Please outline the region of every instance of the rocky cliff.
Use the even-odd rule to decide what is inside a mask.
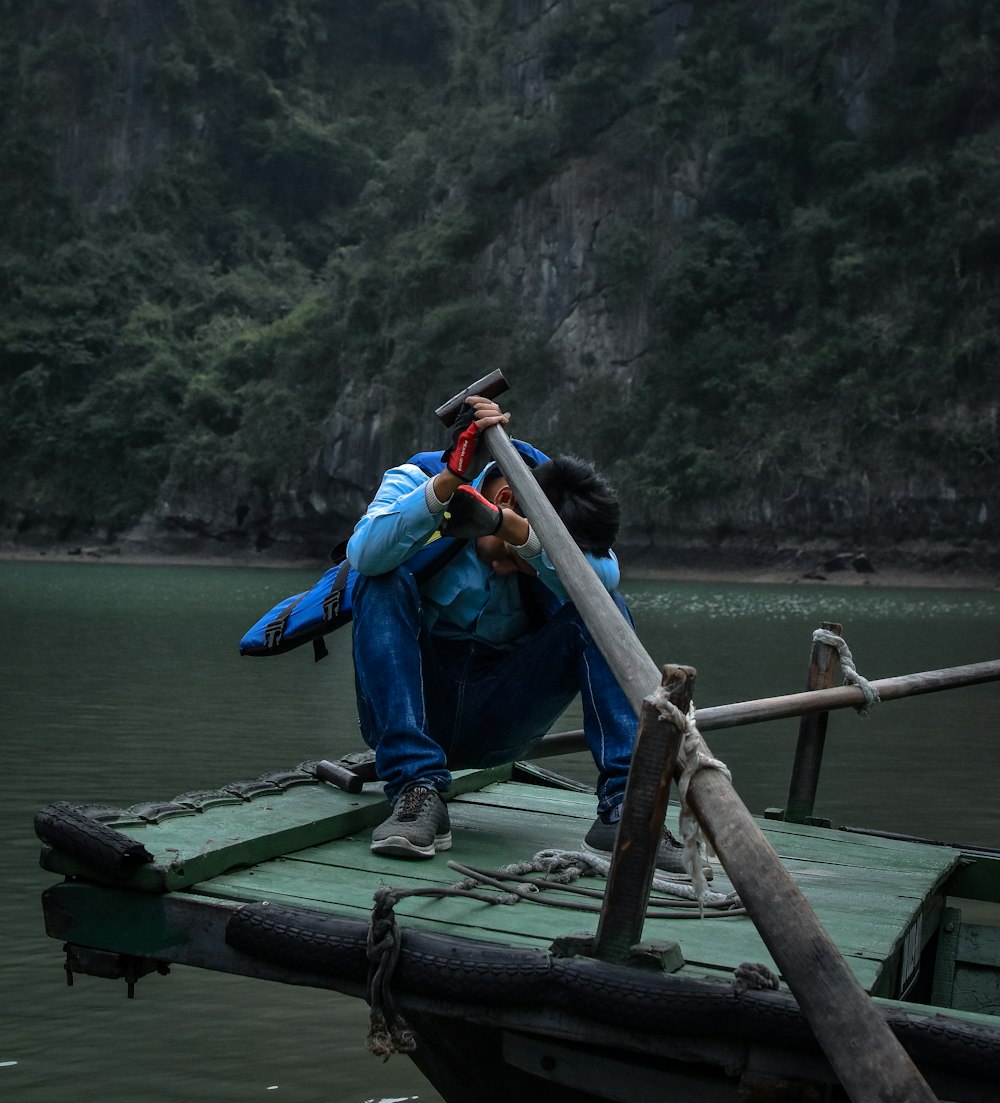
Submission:
[[[440,438],[430,411],[451,392],[495,365],[508,371],[517,435],[596,459],[622,489],[625,545],[648,565],[669,562],[819,560],[841,550],[997,567],[997,335],[987,311],[1000,253],[987,183],[999,167],[998,29],[985,4],[900,7],[892,0],[822,14],[809,5],[561,0],[431,3],[255,5],[242,25],[234,9],[99,1],[72,27],[69,8],[53,10],[5,48],[29,81],[9,103],[2,131],[42,176],[49,215],[24,191],[6,198],[24,227],[2,269],[13,295],[1,333],[7,438],[1,522],[8,546],[68,542],[229,554],[320,556],[363,509],[383,467]],[[30,225],[50,227],[45,260],[27,235]]]

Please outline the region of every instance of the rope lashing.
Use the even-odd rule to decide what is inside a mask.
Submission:
[[[393,909],[399,902],[410,897],[456,897],[488,904],[513,904],[535,889],[498,885],[503,891],[498,894],[489,894],[464,885],[450,886],[432,886],[406,889],[384,886],[375,890],[367,943],[368,973],[366,998],[371,1010],[367,1045],[370,1052],[387,1060],[394,1052],[407,1053],[416,1050],[416,1041],[407,1023],[396,1007],[390,986],[401,951],[401,932]]]
[[[684,842],[683,860],[690,876],[696,897],[703,906],[709,898],[710,892],[704,873],[706,854],[706,844],[700,824],[690,808],[687,797],[690,784],[696,773],[703,769],[717,769],[731,782],[731,774],[725,763],[709,754],[697,728],[695,707],[692,701],[686,715],[671,702],[667,690],[662,685],[646,699],[658,709],[661,719],[671,722],[683,735],[678,757],[683,772],[678,784],[681,808],[678,826]]]
[[[604,892],[571,884],[583,876],[607,877],[611,862],[591,853],[551,849],[540,851],[530,860],[513,863],[494,871],[479,870],[450,860],[448,866],[464,875],[464,880],[454,885],[404,889],[381,886],[374,894],[367,944],[368,972],[366,998],[371,1010],[367,1046],[368,1050],[385,1061],[394,1053],[411,1053],[418,1043],[396,1004],[391,985],[402,947],[402,934],[393,908],[404,899],[417,896],[462,898],[494,905],[528,901],[581,911],[600,912],[602,904],[544,897],[545,888],[603,900]],[[672,902],[650,899],[646,913],[649,918],[676,919],[699,918],[733,918],[747,914],[737,894],[714,892],[655,873],[651,889],[680,898]],[[541,874],[543,879],[529,879],[530,873]],[[485,886],[498,891],[492,894],[482,891]],[[713,912],[706,917],[705,907]]]
[[[447,862],[450,868],[468,876],[454,888],[464,889],[483,884],[513,892],[516,899],[554,906],[586,911],[601,911],[600,905],[590,905],[543,896],[541,889],[550,888],[603,900],[604,891],[576,886],[573,882],[584,876],[607,877],[611,862],[592,853],[550,849],[538,852],[532,859],[509,864],[494,871],[484,871],[452,861]],[[652,890],[680,899],[670,907],[685,907],[681,901],[698,902],[700,912],[704,905],[716,909],[727,916],[744,914],[738,894],[708,891],[703,902],[697,895],[693,885],[677,881],[660,873],[655,873],[651,885]],[[651,900],[646,914],[648,918],[689,918],[687,914],[662,911],[669,905]],[[532,879],[528,875],[533,873],[545,875],[543,879]],[[505,880],[517,882],[512,886],[504,885]]]
[[[739,965],[734,973],[734,992],[738,997],[747,991],[776,990],[780,988],[780,980],[769,967],[761,963],[748,963],[744,962]]]
[[[867,717],[874,706],[880,702],[880,697],[874,686],[857,672],[851,651],[843,638],[828,630],[820,628],[815,630],[812,638],[814,643],[823,643],[836,649],[846,684],[856,685],[861,689],[866,702],[856,710],[861,718]]]
[[[399,902],[410,897],[456,897],[493,905],[512,904],[537,891],[537,887],[508,886],[480,877],[476,884],[463,882],[453,886],[432,886],[406,889],[383,886],[375,891],[367,942],[368,973],[366,995],[371,1010],[367,1047],[371,1053],[386,1060],[394,1053],[408,1053],[416,1050],[416,1041],[407,1023],[398,1010],[390,987],[401,950],[401,932],[393,909]],[[502,889],[500,893],[492,894],[475,890],[484,883]]]
[[[386,1062],[394,1052],[407,1053],[416,1050],[416,1041],[408,1025],[397,1009],[391,990],[391,981],[401,951],[401,933],[395,918],[394,907],[406,892],[389,888],[376,889],[368,936],[367,953],[369,969],[366,997],[371,1009],[367,1048]]]

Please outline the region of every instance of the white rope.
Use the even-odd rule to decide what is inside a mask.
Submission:
[[[530,863],[530,869],[537,872],[559,872],[569,864],[600,877],[607,878],[611,862],[593,853],[555,849],[548,849],[536,853]],[[735,892],[725,893],[709,890],[702,874],[705,889],[700,895],[696,885],[676,881],[665,875],[654,871],[651,887],[657,891],[710,906],[726,906],[739,905],[740,901]],[[520,870],[522,866],[508,866],[499,872]]]
[[[691,809],[687,797],[690,784],[697,771],[708,768],[719,770],[731,782],[731,774],[725,763],[709,754],[697,728],[695,707],[692,701],[686,716],[670,701],[666,690],[662,685],[646,699],[658,709],[661,719],[671,722],[683,735],[678,757],[682,767],[682,775],[678,784],[681,808],[678,826],[684,842],[683,860],[691,878],[696,897],[703,906],[711,895],[704,873],[707,848],[700,824]]]
[[[857,685],[863,692],[865,703],[857,709],[858,715],[863,718],[867,717],[874,706],[880,702],[880,697],[874,686],[857,672],[850,649],[843,638],[828,630],[820,628],[815,630],[812,637],[814,643],[822,643],[835,648],[838,653],[839,660],[846,684]]]

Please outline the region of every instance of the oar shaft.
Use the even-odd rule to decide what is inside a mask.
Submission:
[[[782,863],[723,774],[709,769],[694,774],[688,796],[757,928],[851,1099],[860,1103],[933,1103],[933,1094],[854,976]],[[580,552],[502,428],[495,426],[486,430],[486,440],[571,598],[638,715],[644,698],[658,689],[662,675]]]
[[[715,730],[843,708],[859,708],[865,704],[864,694],[858,686],[841,686],[706,708],[698,710],[698,726],[701,731]],[[870,682],[883,702],[991,681],[1000,680],[1000,659],[980,663],[910,674]]]
[[[719,730],[805,715],[809,713],[859,707],[865,704],[863,692],[856,686],[844,686],[703,708],[697,711],[697,724],[700,732]],[[907,697],[1000,680],[1000,659],[979,663],[894,677],[871,682],[883,702]],[[527,757],[535,759],[586,750],[587,746],[583,730],[578,730],[548,734]]]

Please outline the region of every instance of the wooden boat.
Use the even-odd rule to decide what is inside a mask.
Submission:
[[[537,765],[523,764],[458,774],[451,804],[454,848],[424,863],[393,862],[369,853],[370,830],[387,812],[380,785],[369,782],[354,794],[325,783],[315,763],[245,782],[122,810],[56,804],[38,814],[43,866],[65,878],[43,894],[46,930],[65,944],[67,973],[123,978],[131,990],[140,977],[178,963],[374,998],[389,1019],[398,1011],[397,1045],[412,1031],[412,1058],[445,1099],[581,1101],[650,1099],[751,1100],[843,1098],[834,1072],[786,985],[766,987],[779,969],[749,917],[725,904],[701,921],[696,910],[658,894],[640,946],[624,965],[588,957],[598,919],[594,900],[553,886],[512,904],[486,902],[493,888],[437,894],[462,879],[447,860],[491,872],[549,849],[576,851],[593,815],[593,794]],[[1000,1074],[1000,854],[982,850],[762,818],[758,823],[854,973],[938,1097],[961,1103],[995,1102]],[[398,957],[391,980],[379,987],[369,952],[373,898],[394,889]],[[716,862],[712,888],[723,897],[733,886]]]

